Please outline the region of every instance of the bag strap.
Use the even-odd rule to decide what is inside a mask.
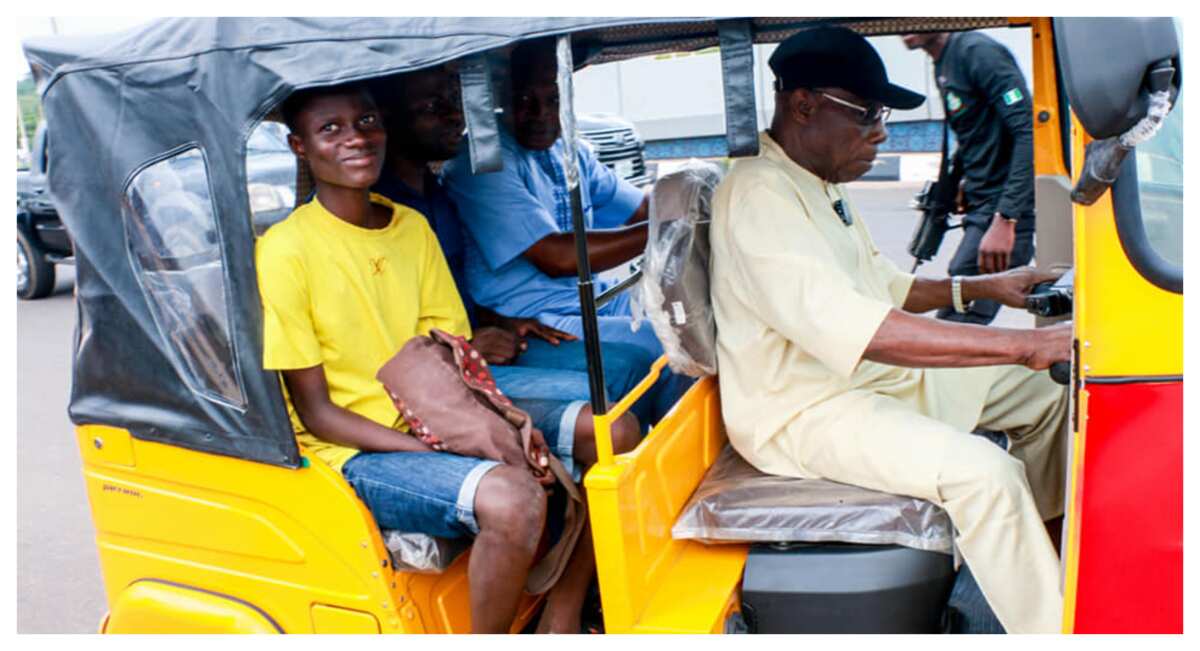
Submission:
[[[478,352],[463,337],[452,335],[435,328],[428,334],[433,340],[450,348],[465,384],[479,395],[497,412],[517,430],[524,457],[534,473],[544,472],[533,455],[533,434],[532,419],[529,414],[512,403],[495,384],[494,379]],[[553,586],[564,571],[586,523],[587,509],[581,493],[562,462],[551,453],[548,457],[549,471],[564,489],[569,497],[565,505],[563,532],[559,539],[528,573],[525,589],[529,594],[541,594]],[[469,372],[472,367],[479,367],[475,373]]]

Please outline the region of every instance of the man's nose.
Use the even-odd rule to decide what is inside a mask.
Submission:
[[[534,115],[540,119],[547,119],[554,115],[552,108],[550,103],[542,100],[536,100],[534,107]]]
[[[874,145],[880,144],[886,141],[888,137],[886,125],[883,120],[878,120],[872,125],[871,129],[868,133],[868,142]]]

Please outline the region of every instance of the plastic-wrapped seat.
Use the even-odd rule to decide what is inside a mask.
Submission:
[[[662,344],[672,371],[695,377],[716,374],[716,329],[709,291],[709,229],[712,195],[723,175],[722,169],[715,164],[692,159],[678,169],[657,179],[650,198],[648,241],[642,268],[643,278],[634,294],[635,312],[643,313]]]
[[[899,545],[918,550],[953,554],[953,527],[947,514],[938,506],[917,498],[894,495],[821,479],[792,478],[765,474],[754,468],[730,446],[726,446],[691,497],[672,529],[673,538],[694,539],[709,543],[733,542],[808,543],[836,542],[881,545]]]
[[[888,494],[825,480],[782,477],[761,473],[727,446],[707,473],[672,528],[672,537],[694,539],[707,543],[752,542],[742,579],[742,615],[750,633],[928,633],[946,630],[947,604],[955,578],[952,524],[943,509],[919,499]]]
[[[423,573],[440,573],[446,570],[456,558],[469,548],[472,539],[466,537],[450,539],[431,536],[426,534],[403,532],[395,530],[381,530],[383,541],[390,554],[393,567],[400,571]]]

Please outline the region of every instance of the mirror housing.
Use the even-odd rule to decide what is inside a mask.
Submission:
[[[1173,19],[1168,17],[1152,18],[1121,17],[1117,18],[1057,18],[1053,19],[1055,44],[1070,105],[1086,132],[1094,139],[1104,139],[1123,134],[1147,115],[1149,103],[1150,70],[1164,60],[1170,60],[1176,72],[1171,83],[1171,100],[1177,95],[1181,78],[1178,36]]]

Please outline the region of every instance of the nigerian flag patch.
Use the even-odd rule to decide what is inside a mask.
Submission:
[[[1023,99],[1023,95],[1019,89],[1013,88],[1006,92],[1002,97],[1003,100],[1006,106],[1010,106],[1018,102]]]

